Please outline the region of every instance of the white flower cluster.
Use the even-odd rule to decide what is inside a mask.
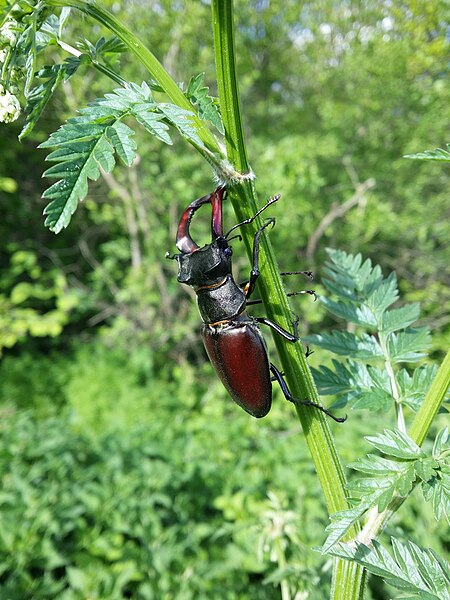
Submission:
[[[18,98],[12,93],[18,89],[13,80],[17,76],[14,69],[9,73],[12,81],[8,86],[9,90],[3,85],[0,84],[0,122],[9,123],[14,121],[20,116],[21,108]],[[2,73],[4,64],[8,61],[8,57],[17,40],[17,22],[11,19],[7,19],[0,28],[0,73]]]
[[[12,47],[15,45],[17,38],[16,30],[17,24],[15,20],[9,19],[4,22],[0,29],[0,48],[4,48],[8,46]]]
[[[12,94],[6,90],[1,84],[0,86],[0,122],[9,123],[15,121],[19,116],[21,111],[21,107],[19,102],[17,98]]]

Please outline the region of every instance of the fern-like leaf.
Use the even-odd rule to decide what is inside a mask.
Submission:
[[[334,297],[320,296],[320,301],[334,315],[358,326],[354,331],[336,331],[331,333],[306,337],[305,341],[319,346],[347,359],[340,364],[333,361],[335,374],[328,368],[312,371],[320,392],[324,394],[336,394],[338,397],[334,405],[340,407],[351,401],[353,408],[384,411],[397,401],[397,405],[406,404],[416,411],[428,390],[422,384],[415,389],[410,381],[417,383],[418,375],[411,378],[405,370],[397,373],[395,368],[398,363],[417,361],[425,356],[430,343],[430,336],[427,328],[411,328],[421,314],[419,304],[413,303],[396,308],[391,307],[398,299],[397,279],[394,273],[384,277],[379,266],[373,266],[369,259],[364,260],[360,254],[353,256],[341,251],[327,249],[330,260],[324,268],[325,277],[322,281],[327,289]],[[431,384],[430,379],[420,370],[421,382]],[[394,401],[393,390],[399,393]],[[386,364],[392,365],[390,370],[386,370]],[[397,376],[399,381],[394,381]]]
[[[31,90],[27,98],[26,115],[26,121],[19,135],[19,141],[31,133],[50,99],[62,81],[67,81],[76,71],[80,63],[79,59],[73,57],[62,64],[46,66],[37,73],[36,77],[44,79],[42,83]]]
[[[383,353],[377,340],[372,336],[365,334],[358,336],[350,332],[342,331],[335,331],[318,335],[304,336],[304,342],[313,344],[342,356],[351,356],[363,360],[373,360],[383,358]]]
[[[170,104],[157,104],[153,99],[151,89],[146,82],[139,85],[132,83],[126,84],[92,103],[81,111],[78,117],[71,119],[39,147],[56,148],[46,159],[57,163],[45,172],[44,176],[59,180],[44,192],[43,197],[52,200],[43,213],[48,216],[45,222],[55,234],[68,225],[70,219],[78,204],[87,195],[88,181],[98,179],[102,170],[109,173],[115,166],[115,153],[125,165],[130,166],[136,155],[136,144],[132,138],[134,131],[122,122],[126,117],[133,117],[153,135],[167,144],[171,144],[168,122],[178,129],[182,135],[197,146],[203,146],[192,121],[193,113]],[[42,109],[43,94],[36,111]],[[55,85],[58,77],[58,70],[55,71]],[[51,84],[47,93],[51,93]]]
[[[115,124],[107,125],[84,123],[63,126],[56,136],[52,137],[40,147],[60,147],[46,158],[58,163],[47,170],[43,175],[59,180],[44,192],[43,197],[52,201],[43,212],[47,216],[45,223],[53,231],[57,233],[67,226],[79,202],[86,196],[88,187],[88,179],[97,180],[100,175],[100,168],[107,172],[111,172],[115,164],[114,155],[114,147],[106,134],[107,129],[113,128]]]
[[[334,556],[357,562],[371,573],[384,579],[386,583],[405,593],[413,594],[407,598],[418,598],[422,600],[450,600],[449,586],[450,582],[450,567],[448,563],[440,558],[430,549],[424,549],[409,541],[404,544],[391,537],[393,556],[378,542],[374,540],[370,548],[361,543],[352,546],[342,543],[334,547],[329,553]]]
[[[224,128],[217,100],[208,94],[209,88],[203,85],[204,73],[200,73],[190,79],[185,95],[191,102],[193,104],[198,107],[198,113],[200,118],[210,121],[223,136],[224,133]]]
[[[350,403],[354,409],[366,409],[377,412],[388,410],[392,403],[392,397],[386,372],[350,359],[343,363],[332,360],[334,371],[323,365],[318,369],[312,368],[313,376],[320,393],[324,395],[336,395],[340,398],[332,406],[336,408],[342,407]]]
[[[446,144],[446,148],[438,148],[434,150],[421,152],[414,154],[409,155],[405,155],[404,158],[426,160],[445,162],[450,162],[450,144]]]
[[[327,537],[322,550],[327,553],[369,509],[376,507],[379,513],[385,510],[394,497],[406,498],[414,486],[420,485],[425,499],[431,503],[436,520],[450,514],[450,467],[448,453],[450,447],[447,427],[437,436],[431,456],[427,455],[412,439],[402,432],[386,430],[381,434],[367,437],[366,440],[376,449],[383,453],[384,457],[373,454],[366,455],[348,466],[360,474],[349,482],[347,486],[353,507],[345,511],[338,512],[330,516],[330,524],[327,528]]]

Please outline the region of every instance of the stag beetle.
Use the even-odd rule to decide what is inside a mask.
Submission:
[[[178,261],[178,282],[191,286],[195,290],[202,321],[201,333],[206,352],[220,379],[234,401],[251,415],[257,418],[263,417],[270,411],[272,400],[272,380],[278,381],[285,398],[291,402],[314,406],[339,422],[346,420],[334,416],[321,406],[311,401],[297,399],[292,396],[279,370],[269,362],[266,345],[258,324],[266,324],[291,343],[297,342],[299,338],[265,317],[254,318],[247,315],[245,305],[259,301],[249,301],[259,275],[259,245],[262,232],[270,225],[274,226],[275,220],[271,217],[259,228],[254,237],[252,270],[248,282],[241,286],[236,283],[232,274],[232,249],[229,235],[238,228],[254,221],[258,215],[279,199],[279,195],[272,198],[252,217],[235,225],[224,235],[222,220],[222,203],[225,191],[225,187],[218,187],[214,192],[193,201],[185,210],[179,222],[175,244],[181,253],[166,257]],[[200,248],[190,236],[189,227],[194,213],[205,204],[212,204],[212,242]]]

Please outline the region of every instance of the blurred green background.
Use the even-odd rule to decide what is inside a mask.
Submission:
[[[323,541],[327,514],[295,413],[276,390],[273,412],[261,422],[251,418],[232,403],[215,377],[199,339],[199,318],[191,292],[176,283],[176,265],[164,259],[165,251],[173,252],[176,227],[182,210],[191,200],[212,190],[211,170],[183,140],[168,148],[138,131],[139,162],[131,169],[119,168],[92,186],[67,229],[56,237],[43,226],[45,151],[35,148],[80,107],[114,88],[112,82],[86,69],[65,84],[31,136],[19,145],[20,121],[12,126],[0,125],[0,475],[0,598],[15,600],[28,598],[99,599],[279,598],[279,547],[288,561],[288,577],[301,598],[327,598],[332,565],[310,549]],[[282,270],[312,269],[318,294],[325,247],[330,246],[369,257],[387,273],[397,271],[403,301],[421,301],[423,322],[433,331],[432,359],[438,361],[448,347],[450,318],[448,166],[403,159],[403,155],[443,146],[449,121],[448,4],[444,1],[360,1],[236,0],[238,69],[249,154],[261,200],[280,192],[283,200],[270,210],[278,223],[270,235]],[[178,82],[203,71],[212,93],[216,93],[209,2],[150,1],[103,2],[146,42]],[[437,524],[415,495],[390,526],[396,535],[448,553],[449,529]],[[334,427],[345,465],[368,450],[361,436],[394,425],[393,414],[372,416],[352,414],[344,427]],[[301,316],[301,334],[319,332],[337,325],[315,302],[295,298],[291,308]],[[69,23],[70,38],[97,40],[105,31],[74,14]],[[121,56],[121,74],[138,84],[147,76],[127,53]],[[245,280],[249,267],[242,244],[234,243],[235,271]],[[390,592],[379,581],[369,584],[369,598],[389,598]],[[207,241],[208,211],[194,223]],[[329,360],[319,349],[310,359],[314,366]],[[226,206],[226,223],[235,224],[231,208]],[[292,291],[305,286],[305,281],[289,281]]]

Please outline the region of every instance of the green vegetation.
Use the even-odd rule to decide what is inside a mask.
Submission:
[[[152,598],[328,598],[363,598],[382,599],[408,593],[408,597],[447,599],[450,577],[445,559],[449,543],[450,468],[445,400],[450,377],[448,305],[448,140],[443,138],[449,118],[446,2],[258,2],[230,1],[175,3],[164,0],[144,13],[140,3],[86,2],[82,0],[0,0],[0,121],[0,182],[0,478],[0,597],[13,599]],[[324,402],[349,413],[348,422],[332,428],[320,412],[299,406],[298,421],[277,390],[270,415],[259,422],[237,409],[216,380],[199,341],[197,311],[191,296],[178,285],[166,251],[173,252],[174,232],[183,208],[193,199],[213,190],[212,171],[231,191],[224,215],[230,225],[254,213],[257,199],[280,193],[283,199],[271,211],[278,224],[263,242],[260,294],[266,308],[251,307],[289,328],[293,310],[301,315],[300,332],[315,351],[306,362],[302,348],[268,340],[272,360],[282,366],[294,395]],[[286,298],[278,270],[312,269],[322,302]],[[252,232],[248,227],[242,243],[233,243],[238,280],[247,278]],[[209,240],[207,210],[195,219],[195,237]],[[290,291],[305,287],[303,281],[289,280]],[[347,485],[342,464],[351,466]],[[356,545],[343,543],[358,535]]]

